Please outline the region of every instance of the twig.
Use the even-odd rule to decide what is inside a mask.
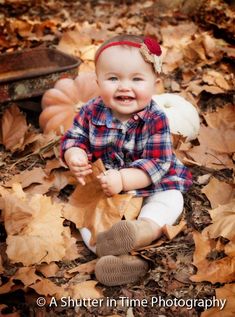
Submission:
[[[40,157],[45,153],[49,151],[51,149],[59,142],[60,138],[61,137],[57,137],[55,140],[51,141],[47,144],[38,149],[31,153],[19,159],[17,159],[17,161],[10,166],[10,170],[18,164],[23,162],[28,159],[28,158],[32,156],[36,156],[39,155]]]

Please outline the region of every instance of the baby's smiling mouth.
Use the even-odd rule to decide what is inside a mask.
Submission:
[[[128,96],[118,96],[114,98],[120,101],[128,103],[129,102],[135,99],[134,97]]]

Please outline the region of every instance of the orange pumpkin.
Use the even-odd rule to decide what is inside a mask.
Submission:
[[[54,131],[58,134],[64,133],[68,129],[71,127],[74,117],[76,113],[82,105],[90,99],[99,95],[98,86],[96,80],[96,76],[94,72],[85,72],[79,74],[74,80],[67,78],[61,79],[57,81],[54,87],[46,91],[43,96],[41,101],[42,111],[39,117],[39,124],[42,129],[44,133],[49,133],[50,131]]]

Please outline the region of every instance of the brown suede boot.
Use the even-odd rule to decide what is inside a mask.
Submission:
[[[99,259],[96,265],[95,270],[95,274],[98,281],[103,284],[109,286],[114,286],[131,283],[135,282],[146,274],[149,268],[147,261],[144,260],[137,256],[125,255],[118,256],[108,255],[110,256],[105,256]]]
[[[122,220],[112,226],[109,230],[99,233],[97,237],[96,248],[96,252],[99,257],[107,255],[119,255],[126,254],[135,248],[145,246],[151,243],[154,239],[154,233],[151,225],[147,222],[143,220],[136,220],[130,221],[126,220]]]

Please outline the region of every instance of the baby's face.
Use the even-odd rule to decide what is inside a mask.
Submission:
[[[100,88],[100,94],[106,106],[111,109],[115,117],[122,121],[128,120],[132,115],[134,113],[138,112],[146,107],[151,99],[151,98],[154,93],[156,80],[156,76],[150,63],[145,62],[138,48],[117,46],[113,46],[104,50],[101,54],[96,65],[97,80]]]

